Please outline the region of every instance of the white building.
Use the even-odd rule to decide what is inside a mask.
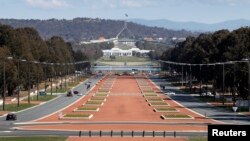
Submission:
[[[123,50],[119,48],[115,47],[109,50],[102,50],[103,54],[103,56],[132,56],[134,51],[134,53],[138,53],[145,54],[150,52],[150,50],[141,50],[138,48],[134,47],[130,49],[126,50]]]

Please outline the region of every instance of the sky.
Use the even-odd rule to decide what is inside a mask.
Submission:
[[[123,19],[128,18],[153,19],[165,19],[175,21],[179,21],[186,22],[191,21],[205,23],[216,23],[229,20],[244,19],[250,20],[250,0],[0,0],[0,18],[4,18],[25,19],[49,19],[53,18],[60,19],[72,19],[78,17],[100,18],[109,19]],[[125,18],[125,12],[129,16]]]

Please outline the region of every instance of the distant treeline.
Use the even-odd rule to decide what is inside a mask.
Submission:
[[[222,30],[209,34],[200,34],[197,38],[191,37],[187,38],[186,41],[180,43],[174,48],[168,50],[163,54],[161,59],[171,61],[177,62],[197,64],[204,63],[211,63],[231,61],[249,59],[250,51],[250,27],[245,27],[231,32],[227,30]],[[248,70],[247,63],[237,63],[235,64],[225,64],[225,89],[233,91],[238,93],[244,98],[248,98]],[[209,66],[203,65],[200,72],[200,65],[196,66],[192,66],[192,75],[200,81],[201,79],[205,83],[211,81],[215,88],[222,88],[222,72],[223,66],[221,65]],[[179,66],[171,65],[179,72],[181,72],[181,67]],[[169,65],[166,65],[165,68],[169,68]],[[189,70],[188,65],[185,69]]]
[[[3,92],[4,65],[5,63],[6,84],[8,91],[8,95],[12,95],[17,88],[19,83],[21,88],[27,89],[29,82],[31,87],[38,81],[40,82],[48,78],[54,77],[56,75],[66,75],[69,71],[69,73],[73,73],[76,68],[81,69],[86,67],[89,65],[88,63],[76,66],[66,66],[64,67],[60,64],[69,63],[73,63],[76,61],[81,61],[89,59],[82,52],[74,52],[72,48],[70,43],[65,42],[61,37],[54,36],[49,39],[45,41],[41,38],[36,30],[32,28],[17,28],[15,29],[9,26],[5,25],[0,25],[0,89],[0,94],[4,93]],[[41,63],[31,63],[31,61],[37,61]],[[48,63],[53,63],[58,65],[51,65]],[[17,70],[19,65],[19,71]],[[40,62],[45,62],[44,64]],[[30,80],[30,82],[27,81]]]

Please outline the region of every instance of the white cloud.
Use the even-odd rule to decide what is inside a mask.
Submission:
[[[195,2],[203,4],[218,5],[223,5],[232,6],[243,5],[247,5],[245,4],[249,5],[250,3],[250,1],[248,0],[192,0],[190,1]],[[183,1],[185,0],[181,0]]]
[[[88,5],[93,8],[97,9],[98,8],[106,8],[104,7],[113,8],[136,8],[148,6],[154,5],[156,1],[159,1],[157,0],[82,0],[82,1],[86,7],[86,5]]]
[[[42,8],[46,8],[50,9],[53,8],[51,9],[56,8],[67,7],[70,5],[64,0],[25,0],[27,4],[33,7]]]

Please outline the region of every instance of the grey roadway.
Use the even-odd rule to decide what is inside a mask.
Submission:
[[[230,124],[250,124],[250,117],[238,114],[236,114],[232,111],[225,110],[221,108],[217,108],[217,107],[211,105],[204,102],[199,101],[196,97],[189,94],[185,94],[176,87],[173,86],[172,87],[170,83],[166,82],[166,80],[158,78],[159,77],[151,77],[151,80],[156,83],[159,87],[161,85],[159,84],[164,84],[166,86],[165,88],[175,92],[177,94],[175,95],[170,97],[178,102],[184,106],[208,118],[216,119],[216,120],[224,122]]]
[[[16,126],[12,124],[14,123],[21,122],[26,122],[38,119],[47,115],[55,112],[69,105],[80,98],[82,96],[78,96],[74,95],[73,97],[67,97],[66,94],[61,94],[63,95],[60,95],[55,99],[46,103],[30,109],[20,112],[16,113],[17,117],[17,120],[15,121],[7,121],[6,122],[5,117],[0,117],[0,132],[7,131],[11,129],[11,127]],[[78,91],[81,93],[83,93],[83,96],[87,93],[87,91],[85,83],[81,83],[81,84],[74,88],[72,89]],[[91,86],[93,87],[99,79],[99,78],[90,77],[87,81],[91,82]]]

